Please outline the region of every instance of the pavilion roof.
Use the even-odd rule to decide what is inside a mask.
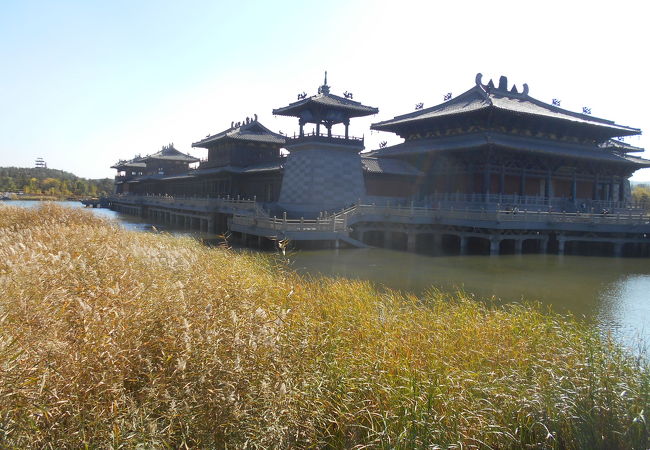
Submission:
[[[352,94],[344,93],[344,98],[330,93],[330,88],[327,84],[327,74],[326,72],[324,84],[318,88],[318,94],[308,97],[304,94],[298,96],[298,100],[284,107],[278,108],[273,110],[273,114],[278,115],[298,117],[309,120],[313,117],[320,117],[324,119],[328,119],[327,114],[323,114],[324,111],[334,112],[339,114],[329,114],[333,117],[335,116],[351,118],[361,117],[378,113],[378,108],[368,106],[364,105],[359,102],[352,100]]]
[[[407,141],[403,143],[369,152],[369,156],[384,158],[397,157],[416,154],[429,153],[438,153],[448,151],[477,149],[492,146],[519,151],[558,156],[629,164],[641,167],[650,167],[650,160],[628,155],[606,148],[581,144],[568,143],[537,138],[517,136],[508,134],[493,132],[478,132],[476,133],[438,138],[430,138]]]
[[[524,83],[522,92],[518,92],[515,85],[508,91],[506,78],[502,77],[497,88],[491,80],[487,85],[481,83],[482,74],[477,74],[475,86],[462,94],[441,104],[407,114],[397,116],[392,119],[373,124],[371,128],[376,130],[396,132],[406,126],[412,126],[427,121],[431,121],[441,118],[465,114],[481,110],[493,110],[506,111],[519,115],[550,119],[573,123],[580,126],[595,127],[608,133],[612,136],[636,135],[641,133],[640,129],[619,125],[612,121],[599,118],[587,114],[572,112],[555,105],[545,103],[528,95],[528,86]]]
[[[173,147],[173,144],[169,144],[168,146],[164,146],[161,150],[153,154],[138,158],[137,159],[138,162],[144,162],[148,160],[158,160],[177,161],[181,161],[191,163],[200,161],[199,159],[192,156],[188,154],[183,153]]]
[[[169,175],[161,174],[154,174],[141,176],[128,181],[126,183],[135,183],[143,181],[149,181],[153,180],[160,181],[165,181],[187,179],[203,176],[222,173],[243,174],[250,174],[266,172],[272,172],[282,170],[284,166],[284,159],[260,163],[243,167],[233,166],[226,166],[204,169],[196,169],[180,174]]]
[[[131,168],[146,168],[146,163],[137,161],[135,159],[130,161],[122,160],[110,167],[119,170]]]
[[[310,109],[334,109],[344,111],[348,117],[361,117],[378,113],[378,108],[367,106],[355,101],[329,93],[321,93],[292,103],[287,106],[273,110],[273,114],[287,116],[299,117],[302,111]]]
[[[273,132],[260,123],[256,117],[252,120],[248,119],[249,123],[232,123],[230,128],[214,135],[209,135],[205,138],[192,144],[192,147],[208,148],[220,141],[231,139],[241,141],[246,141],[251,142],[284,145],[286,140],[285,136]]]

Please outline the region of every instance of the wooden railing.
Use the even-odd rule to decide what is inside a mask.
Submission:
[[[385,216],[388,222],[393,218],[431,218],[437,221],[447,219],[464,219],[476,221],[515,222],[577,223],[610,224],[623,224],[646,225],[650,223],[650,216],[642,212],[630,211],[626,213],[609,214],[583,213],[576,212],[572,213],[522,209],[516,208],[510,210],[502,209],[497,210],[440,208],[432,208],[409,206],[396,206],[358,205],[351,211],[347,211],[348,221],[353,217],[376,216]]]
[[[467,207],[463,208],[445,207],[440,208],[397,205],[390,206],[380,205],[358,204],[331,215],[322,214],[316,219],[287,219],[286,214],[282,217],[270,217],[255,199],[246,199],[238,197],[223,197],[219,198],[124,194],[111,196],[110,200],[127,204],[173,208],[199,208],[207,212],[216,212],[220,209],[233,215],[232,224],[283,232],[333,232],[347,234],[349,230],[349,225],[366,220],[407,223],[418,219],[422,222],[439,223],[452,220],[457,220],[480,223],[491,222],[503,223],[552,224],[568,223],[602,225],[645,225],[650,227],[650,216],[642,212],[630,210],[624,213],[591,213],[546,211],[537,209],[530,210],[518,207],[492,210]]]
[[[558,209],[575,210],[581,210],[584,212],[600,212],[604,209],[610,210],[621,209],[642,209],[641,206],[630,202],[607,200],[595,200],[583,198],[577,198],[575,201],[565,197],[523,196],[514,194],[510,195],[500,194],[475,194],[446,193],[442,194],[433,194],[426,197],[426,202],[430,204],[442,206],[452,204],[474,204],[478,203],[499,207],[511,206],[526,207],[529,209],[555,207]]]
[[[355,205],[336,214],[315,219],[292,219],[253,215],[234,215],[232,220],[234,224],[262,229],[284,232],[333,232],[347,234],[349,230],[349,225],[366,220],[376,221],[378,216],[384,222],[407,222],[417,219],[426,219],[434,223],[456,220],[469,221],[479,223],[483,222],[541,224],[559,224],[564,223],[606,225],[646,225],[650,228],[650,216],[643,213],[607,214],[576,213],[518,210],[499,210],[453,209],[455,208],[443,209],[408,206]]]
[[[346,217],[332,216],[325,218],[320,218],[311,220],[301,219],[291,219],[272,217],[260,217],[239,215],[235,215],[232,220],[234,224],[268,230],[287,232],[330,232],[343,233],[347,234],[347,226]]]
[[[359,137],[339,135],[331,135],[313,132],[314,133],[294,134],[293,137],[288,138],[288,141],[300,142],[301,141],[310,141],[327,142],[334,143],[359,145],[363,145],[364,141],[364,137]]]
[[[118,194],[110,197],[110,201],[131,204],[135,204],[147,206],[163,206],[171,208],[181,208],[185,207],[204,208],[208,212],[222,208],[227,208],[231,210],[235,210],[241,214],[263,215],[267,213],[260,206],[255,197],[252,199],[247,199],[238,197],[211,197],[152,195]]]

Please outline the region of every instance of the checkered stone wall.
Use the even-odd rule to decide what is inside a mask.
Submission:
[[[303,208],[294,208],[316,211],[344,207],[356,202],[359,198],[365,196],[365,190],[361,160],[359,154],[355,152],[327,149],[305,149],[291,152],[285,165],[280,197],[280,203],[288,206],[293,205],[299,206]]]

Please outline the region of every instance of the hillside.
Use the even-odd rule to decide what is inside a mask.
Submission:
[[[95,196],[111,193],[113,189],[113,182],[110,178],[100,179],[87,179],[78,177],[71,173],[56,169],[38,168],[0,167],[0,192],[15,192],[22,191],[26,194],[35,195],[45,195],[58,197],[81,196]]]

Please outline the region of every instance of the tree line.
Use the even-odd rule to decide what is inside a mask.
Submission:
[[[632,197],[634,202],[638,204],[646,210],[650,210],[650,186],[647,184],[639,184],[632,187]]]
[[[0,167],[0,192],[11,192],[16,193],[21,191],[28,195],[44,195],[56,197],[92,197],[110,194],[113,190],[113,180],[109,178],[99,179],[87,179],[78,177],[71,173],[55,169],[39,168]]]

